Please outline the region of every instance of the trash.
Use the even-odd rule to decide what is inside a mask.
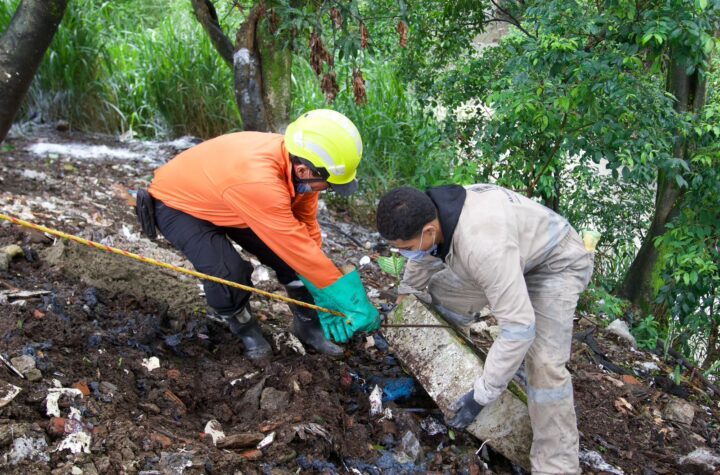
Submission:
[[[0,380],[0,408],[7,406],[22,390],[21,388],[9,383]]]
[[[411,462],[415,463],[422,455],[422,451],[419,440],[412,431],[407,431],[400,441],[400,448],[401,452],[398,457],[399,461],[404,462]]]
[[[81,421],[80,412],[74,408],[70,408],[70,414],[64,424],[64,431],[67,435],[60,443],[54,451],[59,452],[63,450],[69,450],[72,454],[77,454],[82,452],[86,453],[90,453],[91,440],[91,436],[90,432],[92,428]]]
[[[631,344],[632,347],[636,347],[637,343],[635,339],[630,332],[627,323],[620,319],[616,319],[608,325],[605,329],[608,332],[615,335]]]
[[[179,475],[183,474],[185,469],[193,466],[192,459],[194,452],[190,451],[182,451],[184,452],[177,453],[161,452],[160,462],[160,472],[164,474]]]
[[[663,411],[663,417],[664,419],[684,424],[691,425],[694,419],[695,413],[695,407],[691,404],[681,399],[673,398],[666,405]]]
[[[54,388],[49,388],[46,398],[46,414],[49,416],[61,417],[61,416],[58,404],[59,399],[64,395],[74,397],[78,396],[83,397],[82,393],[79,389],[71,388],[56,387]],[[59,386],[59,381],[56,385]]]
[[[384,384],[382,400],[384,402],[400,400],[411,397],[415,391],[415,382],[414,378],[404,377],[403,378],[391,379],[386,380]]]
[[[209,420],[206,425],[203,432],[211,437],[213,442],[213,445],[217,445],[219,441],[221,441],[226,437],[221,425],[219,421],[215,420]]]
[[[644,371],[650,373],[648,372],[658,371],[660,370],[659,366],[654,362],[643,362],[638,365]]]
[[[720,457],[706,448],[702,447],[696,449],[689,454],[681,458],[679,462],[687,471],[684,473],[714,473],[720,466]]]
[[[321,473],[327,475],[337,475],[340,473],[335,465],[330,462],[325,461],[321,460],[311,460],[307,459],[303,454],[296,459],[298,465],[302,470],[309,471],[313,473]]]
[[[332,444],[332,437],[329,432],[320,425],[319,424],[310,422],[311,423],[305,423],[293,426],[293,429],[296,435],[302,440],[306,440],[310,436],[319,436]]]
[[[376,385],[371,393],[369,397],[371,409],[370,407],[370,415],[375,416],[379,415],[383,412],[382,401],[382,391],[378,385]]]
[[[285,346],[297,353],[304,356],[306,353],[304,346],[296,336],[289,332],[283,331],[278,328],[273,326],[275,328],[279,331],[273,334],[274,341],[277,347]]]
[[[218,441],[216,445],[220,449],[235,449],[251,447],[255,446],[265,438],[264,434],[257,432],[251,433],[243,433],[226,436]]]
[[[47,447],[47,443],[44,437],[32,438],[34,437],[23,436],[13,440],[12,448],[11,449],[7,456],[10,464],[15,465],[26,460],[38,462],[45,462],[49,461],[49,456],[46,451]]]
[[[624,475],[624,472],[620,469],[613,466],[605,462],[602,456],[597,451],[584,451],[579,454],[579,458],[580,462],[586,464],[595,471],[606,473],[610,475]]]
[[[369,349],[375,346],[374,336],[370,335],[366,337],[366,340],[364,345],[364,349]]]
[[[421,421],[420,426],[428,435],[433,436],[439,434],[447,434],[447,427],[445,426],[435,418],[430,415]]]
[[[274,442],[275,437],[276,433],[272,432],[269,434],[261,441],[258,444],[256,448],[259,450],[261,450],[270,445]]]
[[[152,357],[143,359],[141,364],[150,372],[160,367],[160,359],[154,356]]]
[[[260,282],[265,282],[270,280],[270,270],[263,265],[256,265],[251,277],[251,281],[256,284]]]
[[[369,256],[365,255],[359,261],[359,266],[362,267],[369,264],[371,262],[371,258]]]

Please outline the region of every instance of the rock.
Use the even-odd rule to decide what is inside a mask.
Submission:
[[[263,390],[266,378],[262,378],[259,382],[246,391],[239,403],[236,412],[251,411],[257,411],[260,406],[261,394]]]
[[[720,467],[720,457],[705,447],[701,447],[696,449],[691,453],[683,457],[679,460],[680,465],[685,469],[683,473],[691,473],[713,475]]]
[[[415,463],[422,455],[422,451],[419,440],[412,431],[407,431],[403,436],[401,440],[399,449],[402,451],[401,457],[406,461]]]
[[[450,414],[448,406],[472,388],[473,382],[483,372],[483,361],[451,329],[439,328],[384,328],[382,332],[394,354],[417,380],[445,414]],[[526,469],[530,469],[529,453],[532,440],[532,432],[526,403],[508,390],[494,403],[487,406],[467,428],[467,432],[488,443],[491,447],[514,463]],[[388,317],[388,324],[447,324],[444,320],[415,297],[410,295]]]
[[[0,252],[0,272],[3,272],[8,271],[10,262],[11,260],[10,256],[4,253]]]
[[[83,465],[82,466],[83,475],[99,475],[99,473],[97,470],[95,465],[91,462]]]
[[[68,121],[64,120],[58,120],[55,125],[56,130],[61,132],[65,132],[69,130],[70,129],[70,125]]]
[[[261,441],[265,438],[264,434],[257,432],[251,433],[243,433],[227,436],[222,439],[217,441],[217,447],[220,449],[234,449],[252,447],[256,446]]]
[[[246,451],[245,451],[241,453],[239,455],[248,460],[254,461],[260,459],[263,455],[262,451],[258,449],[254,449]]]
[[[12,358],[11,358],[10,362],[14,367],[24,375],[30,370],[36,368],[36,363],[34,358],[28,355],[24,355]]]
[[[161,413],[161,409],[155,404],[151,403],[141,403],[137,406],[142,410],[155,414],[159,414]]]
[[[10,443],[15,438],[25,436],[31,429],[31,424],[27,423],[9,423],[6,421],[0,421],[0,447],[4,447]]]
[[[14,245],[10,245],[3,247],[2,252],[9,256],[11,259],[19,255],[21,256],[25,254],[23,250],[20,246],[16,245],[12,244]]]
[[[51,417],[51,418],[48,424],[47,432],[52,436],[57,437],[61,436],[65,434],[65,429],[66,419],[61,417]]]
[[[616,319],[608,325],[605,329],[606,332],[613,334],[624,340],[629,343],[633,348],[637,347],[637,343],[635,339],[630,332],[627,323],[620,319]]]
[[[154,432],[149,437],[152,442],[157,446],[163,449],[167,449],[172,445],[172,441],[169,437],[159,433]]]
[[[117,392],[118,391],[118,387],[112,383],[106,381],[102,381],[99,385],[99,391],[104,394],[113,394]]]
[[[674,398],[667,403],[663,411],[663,417],[668,420],[684,424],[691,425],[695,414],[695,407],[686,401],[676,398]]]
[[[260,400],[260,409],[273,413],[277,413],[286,409],[289,403],[289,392],[281,391],[271,387],[270,387],[263,390]]]
[[[42,378],[42,373],[39,369],[35,368],[31,369],[25,373],[25,375],[28,380],[28,381],[33,382],[40,381]]]
[[[90,390],[85,380],[81,380],[72,385],[71,387],[80,390],[84,397],[90,395]]]

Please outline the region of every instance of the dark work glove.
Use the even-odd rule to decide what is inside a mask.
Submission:
[[[483,407],[474,400],[474,390],[471,390],[450,405],[449,409],[454,412],[454,416],[446,421],[449,426],[458,429],[465,429],[476,417],[483,408]]]

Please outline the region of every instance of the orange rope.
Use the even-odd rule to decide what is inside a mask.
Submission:
[[[0,214],[0,219],[9,221],[15,224],[53,235],[101,250],[125,256],[142,262],[218,283],[261,295],[273,299],[342,317],[346,316],[339,312],[258,289],[227,280],[173,265],[116,248],[78,237],[67,233],[31,223],[5,214]]]

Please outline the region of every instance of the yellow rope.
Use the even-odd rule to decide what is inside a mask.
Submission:
[[[40,225],[38,225],[3,214],[0,214],[0,219],[9,221],[15,224],[50,234],[98,249],[117,254],[160,267],[166,268],[171,270],[236,288],[288,303],[331,314],[341,317],[345,317],[345,315],[339,312],[272,293],[255,288],[195,271],[186,269],[116,248],[85,239]]]

